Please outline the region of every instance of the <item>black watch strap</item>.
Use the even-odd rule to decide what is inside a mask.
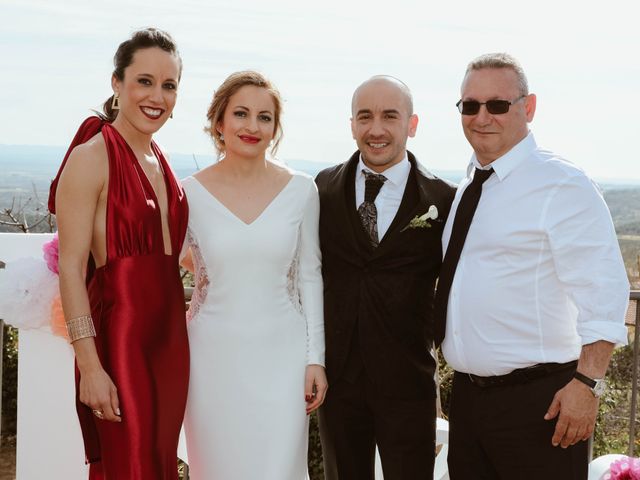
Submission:
[[[579,372],[575,371],[574,378],[580,381],[588,386],[592,389],[596,387],[596,381]]]

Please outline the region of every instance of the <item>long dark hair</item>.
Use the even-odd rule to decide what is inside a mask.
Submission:
[[[114,56],[114,68],[113,75],[121,82],[124,78],[124,70],[132,63],[134,54],[139,50],[147,48],[157,47],[168,53],[175,55],[178,58],[180,67],[180,75],[182,70],[182,61],[175,42],[169,33],[153,27],[150,27],[133,32],[132,37],[120,44]],[[103,107],[104,117],[108,122],[112,122],[116,119],[118,111],[112,108],[113,94],[104,102]]]

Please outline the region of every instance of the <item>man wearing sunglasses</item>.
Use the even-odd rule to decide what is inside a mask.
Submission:
[[[580,169],[551,152],[538,146],[528,127],[535,115],[536,97],[529,92],[526,76],[518,62],[507,54],[487,54],[472,61],[467,68],[457,106],[465,136],[474,150],[466,177],[459,187],[443,233],[444,258],[435,303],[437,325],[436,342],[441,341],[444,357],[455,371],[450,412],[449,474],[451,479],[583,479],[587,478],[588,439],[593,431],[599,398],[603,393],[605,373],[614,344],[628,341],[624,321],[629,286],[609,211],[596,186]]]

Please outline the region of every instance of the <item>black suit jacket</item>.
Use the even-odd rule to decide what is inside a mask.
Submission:
[[[391,225],[377,248],[371,246],[355,207],[355,174],[360,154],[358,150],[348,162],[323,170],[316,179],[320,196],[320,237],[323,270],[327,375],[330,383],[341,379],[353,340],[357,341],[367,375],[384,393],[396,397],[415,398],[435,395],[434,381],[435,361],[432,355],[433,323],[432,314],[435,282],[438,276],[442,258],[441,235],[455,191],[454,186],[434,176],[420,165],[412,154],[408,153],[411,170],[400,207]],[[435,205],[439,214],[437,220],[430,220],[431,228],[405,228],[415,216],[425,214],[431,205]]]

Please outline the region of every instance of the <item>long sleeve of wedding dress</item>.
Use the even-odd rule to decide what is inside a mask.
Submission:
[[[323,295],[323,288],[321,268],[321,256],[319,244],[319,201],[317,189],[314,182],[311,182],[307,199],[305,205],[300,227],[299,246],[299,257],[298,284],[302,313],[306,319],[307,329],[307,364],[315,364],[324,366],[324,355],[325,351],[324,336]]]
[[[189,177],[183,181],[190,208],[188,237],[195,269],[196,286],[187,318],[191,357],[191,372],[185,420],[185,429],[191,478],[195,480],[223,479],[246,480],[304,480],[307,476],[308,418],[305,411],[304,388],[305,371],[308,364],[324,364],[323,295],[318,234],[319,203],[317,190],[312,177],[293,172],[290,181],[254,221],[247,224],[235,215],[195,178]]]

